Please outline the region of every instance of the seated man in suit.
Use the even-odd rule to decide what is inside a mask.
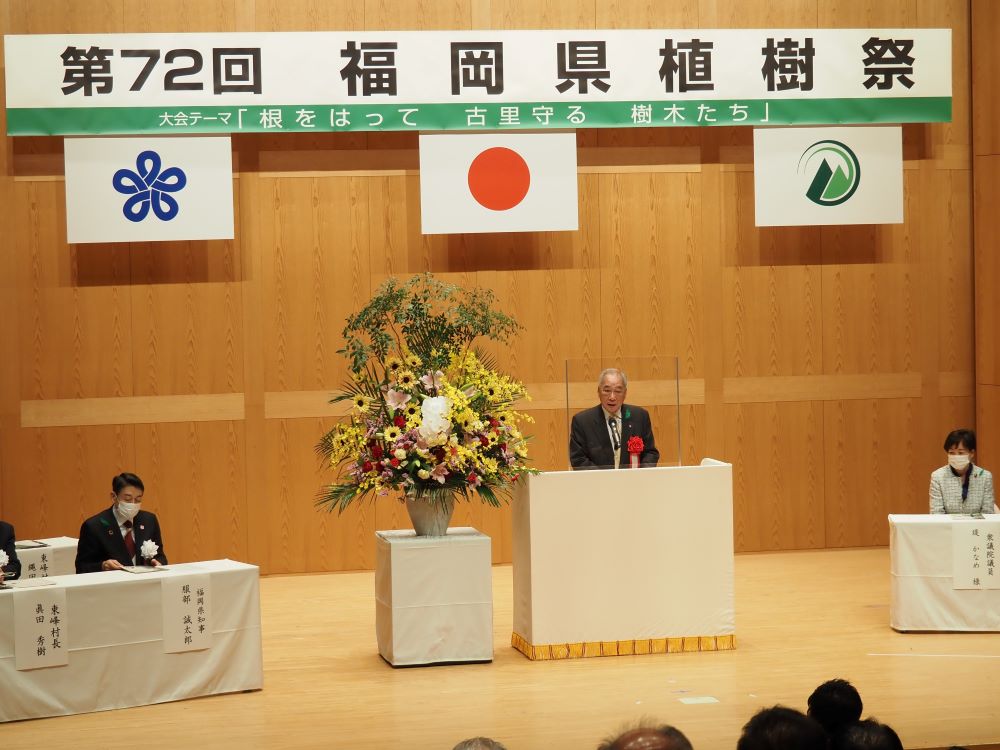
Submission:
[[[123,473],[113,477],[111,497],[113,503],[111,507],[84,521],[80,529],[76,560],[76,573],[84,573],[122,569],[126,566],[139,565],[159,566],[167,563],[157,517],[152,513],[139,509],[144,492],[144,485],[139,477],[131,473]],[[143,544],[150,541],[156,545],[156,554],[150,557],[143,555]]]
[[[600,376],[597,389],[600,404],[575,415],[572,420],[569,451],[571,464],[574,469],[595,469],[629,467],[629,459],[627,451],[629,437],[640,436],[643,441],[643,450],[639,459],[641,467],[655,467],[660,454],[655,446],[649,414],[645,409],[624,403],[627,392],[627,378],[624,372],[616,369],[605,369]]]
[[[16,552],[14,527],[8,523],[0,521],[0,547],[6,555],[8,560],[6,564],[0,569],[0,582],[17,579],[20,575],[21,569],[21,565]]]

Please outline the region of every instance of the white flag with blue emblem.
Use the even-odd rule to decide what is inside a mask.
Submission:
[[[852,224],[890,224],[903,222],[903,172],[901,127],[774,128],[754,130],[754,173],[756,226],[786,226]]]
[[[229,137],[107,137],[103,138],[69,138],[65,140],[65,169],[67,240],[71,243],[230,239],[234,237],[231,141]]]

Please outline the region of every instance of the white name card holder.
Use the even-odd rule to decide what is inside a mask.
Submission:
[[[68,665],[68,650],[69,614],[66,604],[66,589],[62,586],[42,586],[20,589],[13,591],[14,617],[15,666],[19,671]]]
[[[162,600],[164,653],[176,653],[209,649],[212,645],[211,595],[210,576],[206,573],[192,575],[174,575],[164,578],[161,582]]]
[[[1000,589],[1000,573],[996,566],[996,547],[1000,539],[1000,521],[971,518],[955,517],[952,528],[953,556],[953,588],[958,589]]]

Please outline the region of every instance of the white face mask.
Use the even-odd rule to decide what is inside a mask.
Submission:
[[[948,462],[951,467],[957,471],[962,471],[967,468],[971,461],[971,458],[969,454],[948,454]]]
[[[118,501],[118,512],[125,519],[130,521],[134,519],[140,509],[140,505],[137,503]]]

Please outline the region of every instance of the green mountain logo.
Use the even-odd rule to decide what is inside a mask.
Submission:
[[[822,140],[811,145],[801,155],[798,165],[798,172],[809,181],[805,196],[815,204],[822,206],[835,206],[844,203],[854,195],[860,183],[860,163],[855,153],[846,144],[833,140]]]

